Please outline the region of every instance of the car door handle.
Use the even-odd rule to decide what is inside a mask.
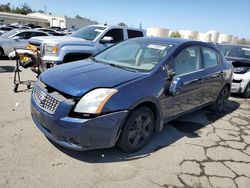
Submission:
[[[221,71],[221,72],[213,74],[212,76],[211,74],[211,78],[216,78],[224,75],[223,71]]]

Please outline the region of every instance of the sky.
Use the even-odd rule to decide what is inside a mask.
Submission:
[[[174,30],[184,29],[193,30],[201,32],[205,32],[209,30],[215,30],[221,33],[229,34],[250,39],[250,0],[126,0],[122,1],[116,0],[54,0],[55,1],[47,0],[38,1],[36,0],[1,0],[1,4],[9,2],[12,5],[17,6],[26,2],[33,10],[44,10],[46,5],[46,11],[55,15],[73,17],[77,15],[95,20],[102,24],[107,23],[110,25],[115,25],[121,22],[125,23],[129,26],[139,27],[141,22],[144,29],[148,27],[159,27]]]

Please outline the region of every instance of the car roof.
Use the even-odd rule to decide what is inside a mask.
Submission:
[[[230,44],[217,44],[218,46],[222,46],[235,47],[248,47],[249,49],[250,45],[244,45]]]
[[[179,44],[179,45],[185,43],[189,42],[193,42],[198,44],[199,43],[205,44],[205,43],[198,41],[188,39],[176,38],[171,38],[155,37],[141,37],[137,38],[133,38],[137,40],[142,40],[156,42],[170,43]]]

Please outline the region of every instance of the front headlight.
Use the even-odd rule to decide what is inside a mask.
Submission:
[[[45,44],[45,45],[44,49],[45,55],[56,55],[58,51],[58,45],[56,44]]]
[[[94,90],[93,90],[88,93],[82,97],[80,101],[77,104],[74,110],[74,112],[83,113],[94,114],[100,114],[104,106],[111,96],[118,92],[118,90],[117,89],[103,88],[99,88]]]

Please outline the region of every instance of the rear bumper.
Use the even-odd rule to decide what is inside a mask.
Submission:
[[[67,148],[81,151],[93,149],[106,148],[113,147],[117,141],[120,131],[129,111],[122,111],[116,112],[90,119],[86,119],[74,118],[68,117],[68,113],[70,108],[62,102],[59,106],[56,112],[52,115],[42,110],[32,98],[31,101],[31,112],[32,118],[37,127],[44,133],[44,135],[54,142],[62,146]]]

